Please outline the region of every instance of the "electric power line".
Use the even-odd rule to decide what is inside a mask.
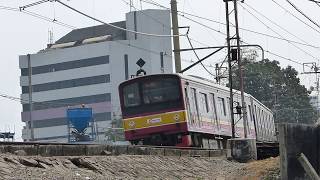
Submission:
[[[54,20],[41,15],[29,11],[23,10],[25,11],[21,11],[22,12],[41,19],[67,27],[72,29],[76,29],[76,27],[57,21],[52,21]],[[283,59],[286,60],[302,65],[302,63],[293,60],[277,54],[267,50],[266,52]],[[122,43],[118,41],[114,41],[123,45],[124,45],[142,50],[158,54],[158,52],[154,52],[147,49],[142,48],[134,45]],[[20,11],[18,8],[14,8],[5,6],[0,6],[0,9],[2,9],[14,11]],[[195,61],[183,59],[182,60],[189,63],[193,63]],[[160,5],[160,7],[164,8],[168,10],[169,8]],[[216,31],[225,35],[225,34],[219,31],[214,29]],[[143,2],[150,3],[150,2],[143,0],[142,0]],[[211,67],[212,67],[212,65],[206,65],[204,66]],[[159,6],[159,4],[154,3],[154,5]],[[212,30],[213,30],[213,28],[207,27],[208,28]],[[194,20],[192,21],[196,22],[198,21]],[[169,55],[167,55],[171,57],[173,56]],[[189,19],[191,19],[190,17]],[[195,41],[194,39],[193,41]]]
[[[62,22],[39,14],[29,11],[23,10],[25,11],[20,11],[20,9],[18,8],[16,8],[5,6],[0,5],[0,10],[6,10],[10,11],[21,12],[28,15],[32,16],[36,18],[44,20],[58,25],[63,26],[70,29],[75,29],[77,28],[73,26]]]
[[[316,29],[307,23],[302,20],[298,17],[285,8],[277,2],[274,0],[271,1],[275,3],[275,4],[286,12],[288,13],[296,19],[310,28],[315,31],[319,33],[320,33],[320,31]]]
[[[319,28],[320,28],[320,25],[313,20],[308,16],[294,4],[289,0],[286,0],[292,7],[307,19]]]
[[[140,13],[151,19],[156,22],[162,25],[162,26],[167,28],[171,30],[171,27],[170,27],[166,25],[162,22],[157,19],[158,18],[152,17],[153,16],[147,14],[142,11],[141,11],[137,8],[131,3],[126,1],[127,0],[120,0],[123,2],[129,6],[129,7],[134,9]],[[189,37],[191,40],[203,45],[208,46],[209,46],[209,45],[196,40],[190,37]]]
[[[270,22],[284,31],[288,33],[302,42],[304,42],[306,45],[311,46],[310,44],[301,38],[296,35],[292,33],[288,30],[284,28],[280,25],[275,22],[266,16],[261,13],[257,10],[248,4],[247,3],[243,3],[250,8],[258,14],[265,18],[266,19]]]
[[[279,36],[283,38],[283,36],[274,30],[266,24],[256,16],[250,11],[240,4],[244,9],[256,19],[265,26],[273,32]],[[317,60],[319,60],[319,59],[315,57],[311,54],[301,48],[294,44],[289,41],[287,42],[289,43],[295,47],[296,48],[303,52],[307,55]]]
[[[289,40],[292,44],[293,43],[318,49],[320,49],[320,46],[310,45],[312,44],[307,43],[303,43],[296,41],[284,38],[279,37],[264,33],[255,31],[253,30],[240,27],[238,28],[242,30],[259,35],[260,35],[284,41],[288,42]],[[222,25],[226,25],[226,23],[220,22],[216,20],[211,19],[193,14],[183,11],[178,11],[179,16],[180,16],[186,19],[191,20],[185,16],[189,16],[194,17],[211,22]],[[149,4],[168,10],[172,10],[169,8],[164,6],[159,4],[160,3],[155,3],[143,0],[145,1],[144,2]],[[221,34],[221,31],[209,28],[205,26],[203,27],[205,27],[212,30],[217,32]],[[200,23],[194,22],[198,24]],[[234,26],[233,24],[232,26]],[[225,35],[224,33],[223,35]],[[320,34],[320,31],[319,32]]]
[[[201,58],[199,57],[194,48],[187,34],[186,38],[187,37],[189,44],[192,49],[193,53],[194,53],[198,61],[201,61]],[[200,62],[200,63],[205,70],[211,75],[215,77],[215,75],[210,72],[204,65],[202,62]]]
[[[293,60],[289,58],[287,58],[278,54],[272,52],[268,50],[264,50],[267,52],[277,57],[281,58],[285,60],[287,60],[294,63],[301,65],[303,65],[303,63]]]
[[[313,2],[317,4],[320,3],[320,1],[312,0],[307,0]]]
[[[280,55],[276,53],[271,52],[270,50],[266,50],[266,52],[284,60],[285,60],[301,65],[302,65],[304,64],[300,62]],[[151,0],[147,1],[146,0],[142,0],[142,1],[159,7],[167,10],[171,10],[171,9],[162,5]],[[288,11],[279,4],[277,3],[273,0],[271,0],[275,3],[280,7],[284,9],[285,10],[290,13],[289,11]],[[221,34],[225,35],[225,34],[219,31],[214,29],[214,31],[216,31],[220,33]],[[205,26],[203,26],[212,30],[213,30],[213,28]],[[251,43],[246,43],[245,41],[241,41],[246,44],[250,44]],[[300,19],[295,16],[291,13],[293,16],[300,20]],[[312,27],[313,26],[309,26],[315,30],[317,30]],[[285,41],[289,42],[291,41],[287,40]],[[180,16],[185,17],[185,16],[180,15]],[[198,21],[192,20],[196,22]],[[224,25],[226,24],[222,23],[220,24],[224,24]],[[303,22],[302,19],[301,21]],[[319,32],[320,34],[320,31],[318,31]],[[201,18],[203,18],[202,16]]]
[[[132,33],[137,34],[148,36],[159,37],[171,37],[182,36],[186,36],[184,35],[169,35],[153,34],[149,33],[141,32],[136,31],[125,28],[120,27],[109,23],[107,23],[103,21],[89,15],[68,5],[64,3],[59,0],[54,0],[57,2],[71,10],[80,14],[84,16],[93,20],[117,29]]]

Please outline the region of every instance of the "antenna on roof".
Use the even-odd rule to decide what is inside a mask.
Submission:
[[[53,29],[50,30],[49,28],[48,33],[48,45],[52,45],[54,42],[53,43],[54,39],[53,41],[54,36],[53,33]]]

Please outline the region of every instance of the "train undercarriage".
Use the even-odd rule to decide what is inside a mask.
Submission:
[[[187,134],[158,134],[152,135],[149,137],[137,140],[129,141],[134,145],[142,145],[163,146],[169,146],[188,147],[196,147],[208,149],[226,149],[227,143],[227,139],[231,138],[229,137],[221,136],[217,136],[210,134],[194,133],[191,133]]]

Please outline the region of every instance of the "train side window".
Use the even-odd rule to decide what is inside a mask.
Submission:
[[[208,113],[209,111],[209,106],[207,96],[207,94],[203,93],[200,92],[199,95],[200,95],[199,99],[200,97],[201,106],[201,110],[202,112],[204,108],[205,110],[205,112]]]
[[[194,122],[199,119],[199,110],[198,106],[197,93],[195,88],[191,88],[190,99],[191,104],[190,102],[190,104],[192,108],[191,111],[191,112],[193,115],[193,122]]]
[[[198,101],[196,90],[197,89],[192,88],[192,92],[194,97],[195,106],[198,113],[199,112]]]
[[[210,94],[212,102],[211,105],[211,107],[214,117],[217,118],[217,114],[215,113],[217,113],[216,109],[216,105],[215,96],[213,93]]]
[[[222,113],[225,117],[226,115],[226,110],[225,103],[225,99],[220,97],[218,97],[218,101],[221,108],[220,108],[222,112],[221,115]]]
[[[250,105],[248,105],[249,112],[248,117],[250,117],[250,120],[253,121],[252,112],[252,110]]]
[[[253,110],[253,114],[254,120],[256,124],[256,133],[259,133],[259,128],[258,124],[259,126],[258,121],[258,117],[256,105],[254,105]]]

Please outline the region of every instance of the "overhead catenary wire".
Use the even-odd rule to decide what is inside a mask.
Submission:
[[[319,29],[320,27],[320,25],[318,23],[313,20],[308,16],[301,10],[293,3],[289,0],[286,0],[292,7],[307,19],[312,23],[318,27]]]
[[[52,19],[48,17],[42,15],[29,11],[25,10],[21,11],[19,10],[21,9],[7,6],[0,5],[0,10],[5,10],[19,12],[32,16],[36,18],[44,20],[58,25],[63,26],[70,29],[76,29],[76,27],[62,22],[57,20]]]
[[[239,29],[244,31],[259,35],[268,37],[288,42],[289,41],[293,43],[297,44],[314,48],[319,49],[320,49],[320,46],[312,45],[309,43],[304,43],[292,40],[285,38],[283,38],[260,32],[245,28],[241,27],[239,27]],[[210,19],[206,17],[199,16],[194,14],[183,11],[178,11],[178,15],[186,19],[190,20],[191,19],[186,16],[189,16],[204,20],[218,24],[222,25],[226,25],[226,23],[220,22],[216,20]],[[164,6],[159,4],[160,3],[156,3],[144,0],[144,2],[167,10],[172,10],[169,8]],[[208,28],[207,25],[203,27],[205,27],[221,34],[225,35],[227,35],[220,32],[222,31],[216,29]],[[192,21],[200,25],[202,24],[200,24],[194,21]],[[234,26],[233,24],[232,26]],[[319,32],[320,34],[320,31]]]
[[[152,16],[147,14],[140,10],[131,3],[126,1],[127,0],[120,0],[123,2],[131,8],[132,8],[147,17],[160,24],[164,27],[171,30],[171,26],[168,26],[164,24],[164,23],[160,21],[156,18]],[[209,45],[196,40],[190,37],[189,38],[193,41],[203,45],[209,46]],[[139,2],[142,3],[142,1]]]
[[[32,103],[37,103],[37,106],[41,107],[52,108],[57,108],[61,107],[62,104],[65,107],[73,107],[81,105],[83,103],[60,103],[44,102],[40,102],[32,101]],[[1,93],[0,94],[0,98],[4,98],[10,100],[24,104],[30,103],[29,102],[29,100],[25,100],[21,98],[12,96],[7,94]],[[57,107],[52,105],[60,105]],[[113,107],[119,107],[117,106],[110,106]]]
[[[268,50],[264,50],[267,52],[270,54],[271,54],[282,59],[287,60],[294,63],[301,65],[302,65],[304,64],[300,62],[289,58],[287,58],[278,54],[272,52]]]
[[[246,3],[244,3],[244,4],[255,12],[263,17],[273,24],[278,27],[284,31],[288,33],[302,42],[303,42],[307,45],[311,46],[312,45],[308,45],[310,44],[304,40],[296,35],[292,33],[288,30],[284,28],[280,25],[269,18],[254,8],[248,4]],[[317,49],[319,50],[318,47]]]
[[[302,65],[304,64],[300,62],[292,59],[290,58],[288,58],[273,52],[269,50],[266,50],[266,52],[284,60],[288,61],[301,65]],[[170,10],[170,8],[164,6],[151,0],[147,1],[145,0],[141,0],[144,2],[160,7],[165,9]],[[246,44],[251,44],[244,41],[241,41]],[[225,34],[221,32],[220,34],[226,35]],[[210,30],[211,28],[211,30],[214,28],[209,27]],[[289,40],[285,40],[285,41],[290,42]],[[279,3],[274,2],[277,4]],[[225,26],[225,23],[221,23],[224,24]],[[186,16],[181,16],[184,17]],[[219,30],[214,30],[217,31]],[[275,0],[271,0],[273,1]],[[282,7],[281,5],[280,7]],[[320,34],[320,31],[319,32]]]
[[[286,12],[288,13],[296,19],[310,28],[315,31],[319,33],[320,33],[320,31],[317,29],[313,27],[304,21],[302,20],[291,12],[284,7],[274,0],[272,0],[273,4],[274,2],[275,4]]]
[[[192,50],[196,57],[198,61],[201,61],[201,58],[199,57],[192,44],[191,40],[190,40],[188,35],[185,37],[187,37],[189,44],[192,49]],[[200,62],[201,66],[205,69],[206,72],[215,77],[215,75],[210,72],[204,65],[202,62]]]
[[[27,8],[38,5],[44,3],[51,1],[52,0],[43,0],[39,1],[26,5],[19,8],[21,10],[25,10],[23,9]]]
[[[186,36],[181,34],[177,35],[170,35],[154,34],[149,33],[141,32],[136,31],[125,28],[120,27],[109,23],[107,23],[103,21],[89,15],[68,5],[64,3],[59,0],[55,0],[55,2],[57,2],[71,10],[84,16],[91,19],[114,28],[128,32],[132,33],[146,36],[159,37],[171,37],[182,36]]]
[[[320,4],[320,1],[316,0],[307,0],[318,4],[319,2]]]
[[[289,43],[294,43],[302,45],[308,46],[319,49],[320,47],[304,43],[302,43],[295,41],[289,40],[283,37],[284,36],[278,37],[277,37],[269,35],[262,33],[257,32],[250,30],[245,29],[247,31],[256,33],[257,34],[266,35],[266,36],[278,39],[283,40]],[[193,20],[192,21],[197,23],[207,28],[215,31],[223,35],[227,35],[226,34],[212,28],[197,21]],[[151,0],[149,1],[152,1],[151,3],[148,1],[143,0],[145,1],[143,2],[149,3],[160,7],[165,9],[170,10],[170,8],[164,6]],[[210,20],[210,21],[225,25],[227,24],[223,23],[199,16],[195,15],[193,15],[193,16],[204,19],[205,20]],[[314,56],[309,53],[308,53],[302,49],[298,47],[293,44],[292,45],[301,50],[310,56],[310,55],[314,58],[318,60],[318,59],[314,57]],[[182,16],[180,13],[179,15],[185,18],[190,20],[192,18],[186,18],[184,15],[184,14],[191,15],[190,13],[183,12]],[[243,30],[245,28],[239,28]],[[271,0],[273,1],[275,0]]]
[[[249,10],[240,4],[244,9],[256,19],[262,24],[272,31],[273,32],[279,36],[283,38],[283,36],[276,31],[274,30],[265,23],[260,19],[256,16]],[[314,56],[301,48],[294,44],[289,41],[287,42],[289,43],[296,48],[303,52],[307,55],[313,58],[318,61],[320,60]]]
[[[53,20],[51,19],[38,14],[24,10],[25,11],[21,11],[22,12],[33,16],[34,15],[36,16],[34,17],[40,18],[47,21],[60,25],[73,29],[78,29],[75,27],[70,25],[66,26],[67,24],[57,21],[53,22]],[[277,54],[272,52],[268,50],[265,52],[267,52],[273,55],[283,59],[286,60],[302,65],[302,63],[293,60]],[[123,43],[116,41],[115,42],[131,47],[137,48],[142,50],[149,51],[150,53],[150,50],[135,46],[135,45]],[[0,9],[2,9],[14,11],[20,11],[18,8],[14,8],[5,6],[0,6]],[[193,63],[193,61],[191,60],[182,59],[182,61],[189,62],[189,63]],[[143,0],[141,1],[145,2],[150,3],[150,2]],[[171,9],[166,7],[162,6],[162,8]],[[210,65],[206,65],[204,66],[213,67]],[[208,27],[208,28],[213,30],[213,28]],[[157,53],[158,55],[158,52],[152,52],[153,53]],[[216,31],[220,32],[221,31],[215,30]],[[155,4],[153,5],[157,5],[157,6],[159,5]],[[169,56],[173,57],[170,55],[169,55]],[[196,21],[195,19],[194,21]],[[194,39],[193,41],[195,41]],[[42,17],[44,18],[41,18]]]
[[[219,30],[217,30],[213,28],[198,21],[192,19],[183,15],[183,13],[178,13],[182,11],[177,11],[178,15],[186,19],[188,19],[188,20],[200,25],[211,30],[223,35],[227,35]],[[151,1],[141,0],[144,2],[160,7],[171,11],[171,9],[153,1],[149,2]]]

